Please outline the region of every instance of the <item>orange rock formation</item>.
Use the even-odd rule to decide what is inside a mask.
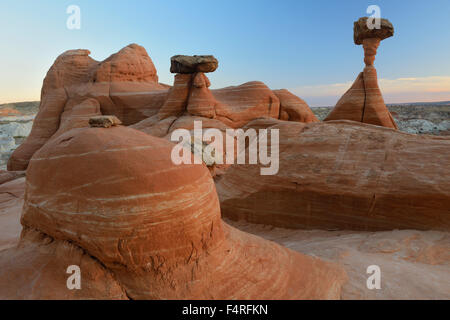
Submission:
[[[223,216],[235,219],[245,219],[250,222],[290,228],[357,230],[389,230],[396,229],[437,230],[450,231],[450,139],[444,137],[418,136],[351,121],[336,121],[310,124],[255,120],[246,126],[257,128],[266,127],[280,130],[279,151],[279,172],[271,177],[259,175],[260,165],[233,165],[217,181],[216,185],[219,195]]]
[[[209,89],[210,83],[204,72],[212,72],[218,67],[217,60],[211,56],[174,56],[172,71],[181,73],[176,74],[173,87],[159,83],[156,69],[144,48],[135,44],[131,44],[100,63],[92,59],[88,50],[70,50],[59,56],[47,74],[42,87],[40,108],[29,137],[12,155],[8,163],[8,171],[25,170],[32,155],[49,140],[72,128],[88,126],[88,120],[91,116],[104,115],[115,115],[125,126],[134,125],[140,130],[163,137],[175,128],[186,122],[186,118],[208,121],[212,119],[215,127],[239,127],[256,118],[263,117],[281,118],[293,121],[318,121],[304,101],[292,94],[286,103],[261,82],[250,82],[240,86],[214,90]]]
[[[0,283],[2,298],[89,298],[176,299],[334,299],[340,297],[340,288],[345,280],[345,274],[335,265],[297,253],[273,243],[240,231],[222,222],[218,198],[213,181],[205,165],[173,165],[170,159],[173,144],[130,128],[116,126],[109,128],[88,128],[74,129],[50,141],[33,156],[28,169],[25,202],[21,222],[24,227],[19,247],[2,252],[0,256]],[[80,266],[86,276],[81,290],[67,291],[65,269],[71,264]]]
[[[366,23],[368,18],[362,18],[355,22],[354,33],[355,44],[362,44],[364,49],[364,59],[366,66],[361,74],[360,73],[350,89],[344,94],[324,121],[337,120],[351,120],[390,128],[397,129],[397,125],[385,104],[380,90],[378,84],[376,68],[373,65],[380,41],[393,35],[393,29],[392,24],[383,18],[381,24],[381,29],[369,29]]]

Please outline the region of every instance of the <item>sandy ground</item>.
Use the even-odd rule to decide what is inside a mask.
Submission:
[[[230,224],[244,231],[252,233],[285,246],[293,250],[325,259],[342,265],[348,274],[349,279],[342,292],[341,299],[450,299],[450,233],[433,231],[399,230],[380,232],[329,231],[315,230],[292,230],[252,224],[241,221],[237,222],[226,220]],[[381,289],[367,289],[367,280],[373,273],[367,274],[367,268],[372,265],[379,266],[381,273]]]

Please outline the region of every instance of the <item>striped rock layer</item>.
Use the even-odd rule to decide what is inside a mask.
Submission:
[[[50,141],[33,156],[27,171],[25,202],[21,222],[24,228],[21,244],[15,251],[16,263],[0,259],[0,285],[6,284],[9,279],[19,279],[19,271],[23,278],[32,279],[33,285],[22,286],[22,291],[13,290],[14,282],[8,284],[9,291],[22,298],[58,296],[66,282],[56,283],[59,278],[45,283],[47,276],[39,277],[34,271],[45,266],[48,271],[60,272],[63,264],[80,264],[90,272],[81,289],[74,298],[192,299],[339,299],[341,286],[347,278],[338,266],[293,251],[266,240],[237,230],[222,221],[218,198],[213,180],[205,165],[174,165],[171,160],[172,143],[129,128],[120,126],[108,128],[79,128],[69,131]],[[26,256],[31,254],[31,265],[26,266]],[[61,293],[62,299],[71,294]],[[54,253],[63,260],[54,259]],[[105,282],[96,284],[98,278]]]
[[[210,119],[223,123],[216,126],[218,128],[224,127],[229,128],[240,128],[252,120],[263,117],[300,122],[318,122],[318,120],[307,104],[303,100],[286,90],[270,90],[264,83],[257,81],[248,82],[242,85],[213,90],[209,90],[210,82],[205,73],[200,72],[192,74],[176,74],[173,87],[169,91],[167,99],[157,114],[132,126],[147,133],[154,132],[154,126],[160,127],[162,121],[166,121],[165,130],[160,136],[166,135],[175,129],[173,125],[180,117],[196,117],[207,123],[211,123]]]
[[[450,139],[445,137],[421,136],[399,132],[386,128],[346,121],[334,121],[308,124],[261,120],[256,120],[247,127],[279,129],[279,172],[274,175],[260,175],[261,165],[233,165],[222,175],[216,179],[216,186],[219,196],[223,215],[235,220],[244,219],[250,222],[290,228],[312,229],[371,230],[412,229],[450,231]]]
[[[350,120],[390,128],[397,129],[397,125],[385,104],[380,90],[378,85],[376,69],[372,66],[366,66],[363,72],[359,74],[357,78],[349,90],[340,98],[335,107],[326,118],[324,121],[337,120]]]

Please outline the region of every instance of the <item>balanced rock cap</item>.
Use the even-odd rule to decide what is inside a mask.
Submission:
[[[182,55],[176,55],[171,58],[171,64],[170,73],[178,73],[187,74],[199,72],[214,72],[218,67],[218,60],[214,56],[210,55],[196,55],[192,56]]]
[[[360,45],[362,44],[364,39],[373,38],[377,38],[383,40],[394,35],[394,28],[390,21],[386,19],[380,19],[380,29],[375,28],[371,29],[367,26],[368,17],[363,17],[354,22],[354,40],[355,44]]]
[[[112,115],[103,115],[99,116],[94,116],[89,119],[89,123],[90,127],[99,127],[108,128],[112,126],[121,125],[122,123],[116,116]]]

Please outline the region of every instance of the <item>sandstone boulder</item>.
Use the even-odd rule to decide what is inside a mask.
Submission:
[[[250,222],[290,228],[313,229],[369,230],[413,229],[450,231],[450,139],[445,137],[420,136],[394,131],[390,129],[347,121],[304,124],[300,123],[280,122],[268,128],[279,129],[279,170],[276,175],[260,176],[260,165],[232,165],[216,182],[223,215],[232,219],[245,219]],[[258,120],[254,127],[261,127]]]
[[[159,136],[166,136],[173,130],[171,126],[177,118],[194,117],[213,120],[220,127],[240,128],[251,120],[262,117],[270,117],[292,121],[316,121],[311,111],[304,101],[284,91],[278,91],[282,101],[264,83],[255,81],[238,86],[215,90],[209,90],[210,82],[204,73],[213,71],[218,67],[217,59],[211,56],[177,56],[172,58],[172,68],[176,73],[173,87],[159,83],[156,69],[144,48],[135,44],[131,44],[101,62],[91,59],[89,50],[69,50],[58,57],[46,76],[42,89],[40,109],[30,134],[23,144],[14,151],[8,162],[8,171],[25,170],[33,154],[52,138],[56,138],[70,129],[89,126],[89,119],[94,116],[107,115],[115,116],[124,126],[132,126],[149,133],[155,133]]]
[[[59,56],[46,75],[42,86],[40,107],[29,136],[13,153],[8,163],[8,170],[15,171],[25,170],[32,155],[40,148],[62,127],[66,125],[77,127],[81,125],[88,126],[88,116],[104,114],[116,115],[126,126],[137,122],[157,113],[167,96],[168,86],[159,84],[158,79],[154,65],[144,48],[135,44],[131,44],[101,62],[96,61],[89,56],[90,52],[86,50],[69,50]],[[61,128],[57,135],[67,129]]]
[[[170,72],[175,73],[188,74],[200,72],[214,72],[218,67],[218,60],[214,56],[210,55],[196,55],[192,56],[182,55],[176,55],[171,58],[171,65]]]
[[[89,119],[89,123],[90,127],[94,127],[109,128],[112,126],[116,126],[121,124],[121,121],[114,116],[94,116]]]
[[[237,230],[222,221],[218,198],[213,181],[205,165],[174,165],[171,161],[172,143],[123,126],[107,128],[84,128],[74,129],[47,143],[32,158],[27,173],[26,198],[21,222],[24,227],[20,247],[0,253],[0,285],[2,298],[58,297],[65,298],[119,298],[128,297],[134,299],[334,299],[340,297],[340,288],[346,279],[341,269],[329,263],[291,251],[276,244]],[[75,294],[63,291],[66,281],[65,267],[69,264],[81,264],[90,275],[86,280],[86,291]],[[46,270],[40,273],[34,272],[44,266]]]
[[[375,38],[383,40],[394,35],[394,28],[391,22],[386,19],[380,18],[380,24],[379,28],[375,27],[370,29],[367,22],[369,18],[367,17],[362,17],[354,23],[354,43],[358,45],[363,44],[363,39]]]

